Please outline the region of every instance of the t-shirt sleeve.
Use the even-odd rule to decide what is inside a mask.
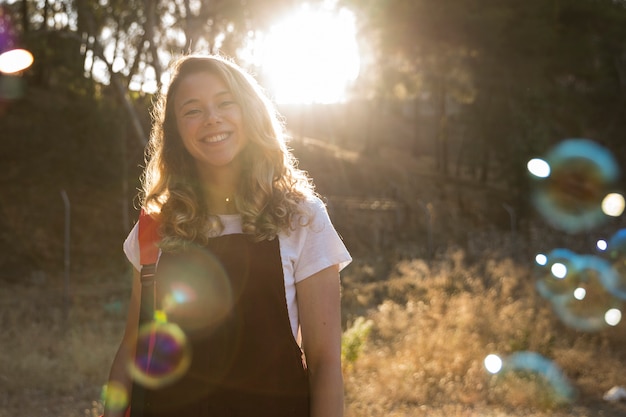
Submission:
[[[125,254],[127,258],[130,262],[138,271],[141,270],[140,259],[140,254],[138,232],[138,227],[139,223],[137,222],[131,230],[129,234],[123,244],[123,249]]]
[[[312,220],[308,225],[299,227],[295,230],[296,256],[294,264],[294,273],[295,281],[299,282],[312,275],[332,265],[338,265],[340,271],[350,263],[352,259],[340,236],[332,224],[325,205],[318,197],[307,202],[312,215]]]

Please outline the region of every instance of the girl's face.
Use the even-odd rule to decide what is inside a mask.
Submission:
[[[223,81],[216,75],[206,72],[199,72],[186,76],[180,83],[174,97],[174,109],[178,131],[185,147],[195,160],[198,168],[202,172],[209,173],[219,168],[235,168],[238,157],[249,141],[244,132],[242,112],[240,107]]]

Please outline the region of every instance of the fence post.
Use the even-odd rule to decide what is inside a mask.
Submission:
[[[63,317],[65,322],[67,322],[68,316],[69,293],[70,277],[70,219],[71,221],[70,212],[70,201],[66,191],[62,188],[61,195],[64,203],[65,213],[64,247],[64,276],[63,299]]]

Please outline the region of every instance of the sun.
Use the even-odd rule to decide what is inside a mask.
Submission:
[[[360,67],[360,58],[356,35],[355,15],[345,8],[337,9],[329,2],[320,7],[314,7],[306,3],[294,12],[275,24],[261,40],[260,51],[260,69],[267,87],[272,94],[276,102],[284,104],[307,103],[331,103],[345,101],[348,89],[358,76]]]

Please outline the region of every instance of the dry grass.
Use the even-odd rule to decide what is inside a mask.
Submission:
[[[0,297],[1,302],[0,321],[3,330],[0,336],[0,417],[43,417],[55,416],[72,417],[97,415],[102,410],[99,401],[101,388],[106,379],[111,360],[122,333],[124,319],[121,311],[111,312],[106,290],[97,296],[86,294],[74,294],[66,319],[64,314],[62,290],[44,285],[31,286],[13,285],[4,287]],[[94,293],[100,288],[93,288],[89,292]]]
[[[461,251],[456,250],[431,266],[420,260],[399,263],[390,277],[382,282],[359,285],[352,284],[350,275],[345,278],[344,303],[354,306],[384,300],[366,314],[373,327],[360,355],[346,370],[346,390],[351,417],[435,415],[457,416],[502,415],[611,415],[624,415],[626,408],[601,404],[602,393],[615,385],[624,385],[623,362],[624,324],[599,334],[580,334],[565,328],[558,322],[545,302],[536,295],[528,268],[518,265],[507,259],[490,259],[468,266]],[[491,375],[484,369],[483,360],[490,353],[505,355],[519,351],[531,351],[539,353],[552,360],[561,367],[579,393],[577,401],[572,404],[564,404],[555,397],[543,378],[533,375]]]
[[[626,407],[601,402],[601,394],[613,386],[626,384],[623,372],[624,353],[620,350],[626,340],[623,325],[599,334],[579,334],[560,325],[549,308],[535,293],[528,269],[507,259],[492,258],[469,265],[461,251],[453,251],[429,265],[421,260],[403,261],[387,276],[374,265],[358,261],[347,270],[344,280],[344,314],[347,328],[361,316],[370,321],[358,321],[363,328],[361,341],[358,330],[351,335],[353,342],[351,357],[344,368],[348,417],[445,416],[613,416],[624,415]],[[1,296],[0,322],[3,330],[0,336],[0,417],[94,416],[101,412],[100,391],[122,331],[125,288],[112,291],[106,288],[75,289],[68,318],[64,319],[61,289],[44,284],[4,287]],[[490,375],[484,370],[482,361],[487,354],[496,352],[504,355],[521,350],[534,351],[556,361],[578,390],[580,395],[574,404],[563,405],[556,402],[541,379],[522,375],[505,378]],[[117,281],[126,282],[127,277],[119,277]]]

